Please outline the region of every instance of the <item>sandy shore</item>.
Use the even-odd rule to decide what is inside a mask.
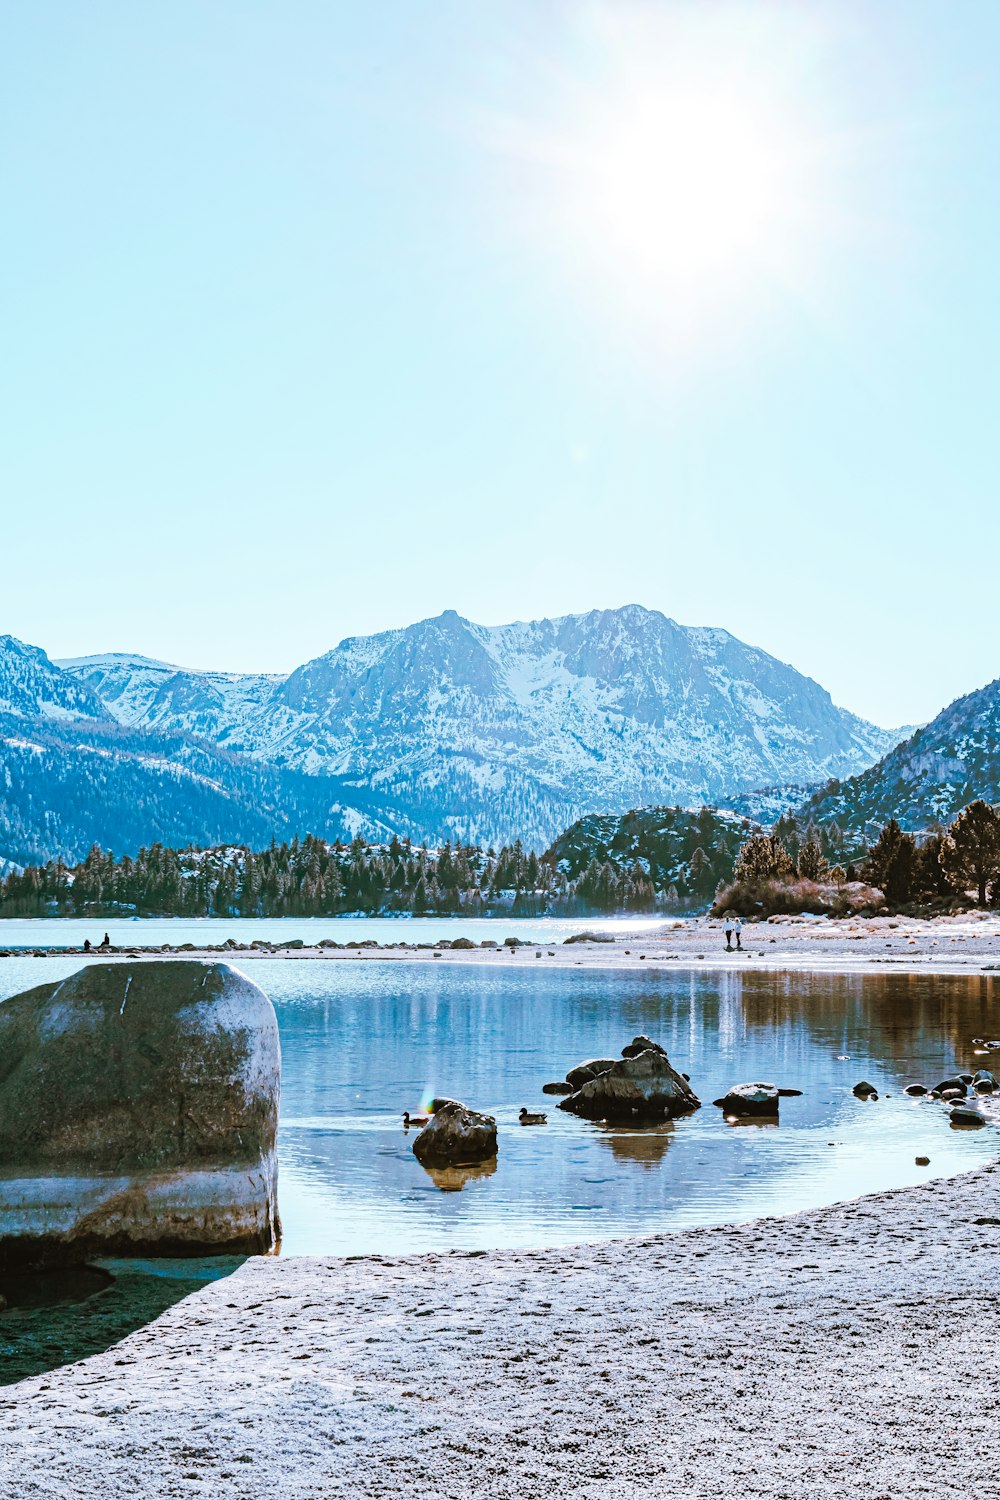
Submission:
[[[170,955],[204,958],[224,955],[241,964],[259,959],[329,962],[469,963],[491,965],[557,965],[562,967],[643,969],[690,964],[713,969],[771,968],[850,972],[877,972],[887,966],[944,973],[1000,970],[1000,910],[927,920],[889,917],[843,920],[785,917],[745,925],[742,951],[727,952],[722,922],[708,917],[676,922],[651,920],[649,929],[602,942],[525,942],[519,947],[503,947],[505,936],[518,937],[517,919],[497,923],[497,946],[456,949],[446,945],[396,943],[386,946],[349,943],[343,946],[291,947],[231,942],[201,949],[191,946],[133,947],[91,951],[89,958],[154,958]],[[69,956],[82,949],[14,949],[15,957],[33,953]]]
[[[357,1260],[257,1259],[166,1311],[160,1319],[102,1355],[4,1390],[0,1399],[0,1494],[12,1497],[295,1497],[493,1497],[516,1500],[567,1493],[590,1500],[668,1496],[820,1497],[997,1496],[995,1443],[1000,1377],[992,1352],[1000,1273],[1000,1169],[981,1172],[783,1219],[575,1249]]]

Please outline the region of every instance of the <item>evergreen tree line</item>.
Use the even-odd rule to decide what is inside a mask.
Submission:
[[[881,890],[890,906],[962,901],[972,891],[979,906],[1000,905],[1000,812],[981,799],[966,805],[949,826],[933,828],[917,836],[904,831],[896,819],[889,820],[861,860],[844,864],[835,860],[844,847],[844,836],[836,824],[802,826],[792,814],[779,819],[770,835],[753,835],[742,846],[734,867],[734,882],[749,889],[773,882],[791,886],[796,880],[837,886],[859,881]]]
[[[9,873],[0,883],[0,917],[130,913],[145,915],[272,917],[391,912],[488,914],[492,910],[519,913],[655,910],[657,895],[653,883],[638,861],[623,870],[607,860],[592,859],[574,880],[517,841],[498,850],[448,843],[436,850],[394,837],[388,845],[369,845],[361,838],[332,844],[311,835],[254,852],[245,846],[176,850],[157,844],[118,858],[94,844],[84,861],[72,867],[59,860]]]

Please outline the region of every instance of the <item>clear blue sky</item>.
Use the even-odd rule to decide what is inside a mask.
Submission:
[[[997,364],[1000,338],[1000,6],[993,0],[674,3],[434,0],[116,3],[6,4],[0,70],[0,181],[4,219],[0,394],[4,628],[59,655],[129,649],[195,666],[286,670],[342,639],[454,608],[486,623],[641,601],[686,623],[721,625],[817,677],[839,701],[888,725],[917,719],[1000,673]]]

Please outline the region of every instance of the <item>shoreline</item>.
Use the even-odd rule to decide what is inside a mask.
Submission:
[[[722,920],[704,917],[664,927],[664,923],[590,943],[534,938],[509,948],[500,940],[455,948],[450,937],[437,942],[380,944],[363,938],[336,945],[331,938],[312,944],[225,941],[219,944],[118,945],[105,949],[26,945],[15,948],[0,946],[0,967],[7,958],[74,958],[105,962],[175,958],[198,960],[224,959],[239,964],[258,960],[316,962],[458,963],[485,966],[529,966],[646,972],[666,967],[725,973],[750,971],[935,974],[949,976],[1000,972],[1000,910],[932,918],[774,918],[745,925],[743,951],[726,952]],[[504,936],[517,936],[516,923],[503,923]]]
[[[651,1493],[706,1498],[735,1489],[747,1497],[936,1496],[957,1483],[972,1500],[994,1495],[994,1411],[1000,1403],[1000,1374],[976,1333],[990,1328],[1000,1287],[1000,1163],[976,1171],[781,1218],[550,1250],[443,1253],[416,1257],[250,1259],[229,1278],[207,1285],[104,1353],[0,1391],[0,1450],[12,1495],[35,1497],[101,1492],[148,1497],[206,1495],[245,1500],[265,1493],[296,1500],[321,1495],[383,1500],[411,1491],[433,1500],[511,1499],[554,1494],[568,1484],[584,1500],[636,1500]]]

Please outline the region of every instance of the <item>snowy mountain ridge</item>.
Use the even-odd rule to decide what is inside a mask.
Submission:
[[[199,736],[232,753],[315,776],[335,776],[409,808],[416,822],[444,836],[500,842],[517,836],[543,847],[582,812],[619,812],[645,804],[718,802],[764,785],[819,782],[855,773],[883,755],[894,742],[893,735],[835,706],[826,690],[791,667],[715,627],[682,627],[659,612],[632,605],[625,608],[486,627],[447,611],[438,617],[370,636],[351,637],[285,676],[196,671],[117,653],[59,663],[122,726]]]

